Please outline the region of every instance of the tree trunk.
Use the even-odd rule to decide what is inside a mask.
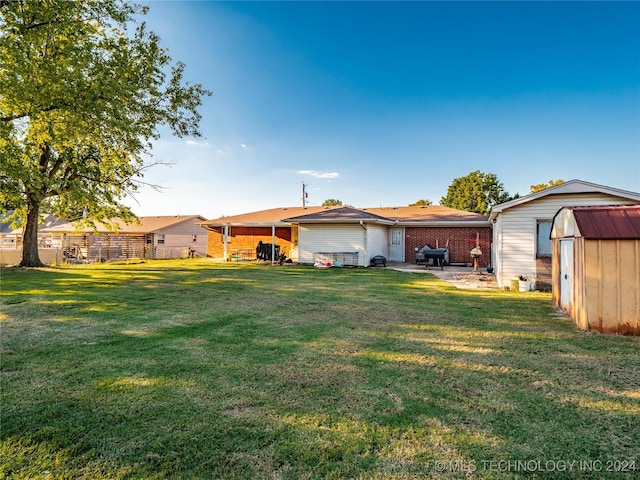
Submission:
[[[43,267],[44,265],[39,258],[38,245],[38,236],[39,210],[39,203],[31,202],[28,206],[27,219],[24,231],[23,242],[22,262],[18,265],[21,267]]]

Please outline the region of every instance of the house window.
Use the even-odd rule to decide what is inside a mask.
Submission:
[[[552,252],[552,243],[550,238],[550,234],[552,225],[552,220],[537,220],[536,225],[536,256],[539,257],[543,256],[544,257],[551,256]]]
[[[400,229],[395,229],[391,231],[391,244],[394,245],[401,245],[402,243],[402,230]]]
[[[163,234],[158,234],[157,237],[157,243],[160,244],[164,244],[165,242],[165,235]]]

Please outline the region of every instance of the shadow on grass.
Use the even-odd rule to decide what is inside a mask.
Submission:
[[[483,469],[483,461],[526,460],[634,460],[638,460],[640,396],[638,339],[610,337],[579,332],[568,319],[555,317],[548,295],[462,292],[431,276],[379,270],[318,270],[302,267],[266,267],[175,262],[138,265],[84,267],[38,271],[3,270],[2,371],[2,475],[18,478],[75,476],[79,478],[346,478],[400,478],[435,475],[435,461],[448,461],[445,476],[465,477],[474,464],[476,477],[518,476],[532,473]],[[555,472],[553,478],[574,478],[576,471]],[[601,471],[598,476],[615,478],[619,472]]]

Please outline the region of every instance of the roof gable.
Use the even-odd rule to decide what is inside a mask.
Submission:
[[[586,193],[599,193],[609,195],[616,197],[640,202],[640,193],[632,192],[596,184],[580,180],[574,179],[561,184],[539,191],[492,207],[489,216],[490,221],[495,219],[497,215],[507,209],[511,208],[545,197],[552,195],[581,194]]]
[[[326,210],[324,210],[300,216],[287,218],[284,221],[295,223],[311,223],[324,222],[347,223],[369,222],[393,224],[393,220],[362,210],[349,207],[339,207]]]

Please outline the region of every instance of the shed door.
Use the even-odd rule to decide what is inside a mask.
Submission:
[[[390,245],[389,246],[389,261],[404,261],[404,255],[403,228],[391,228],[389,238]]]
[[[560,239],[560,299],[561,307],[565,310],[570,309],[573,302],[573,249],[573,239]]]

